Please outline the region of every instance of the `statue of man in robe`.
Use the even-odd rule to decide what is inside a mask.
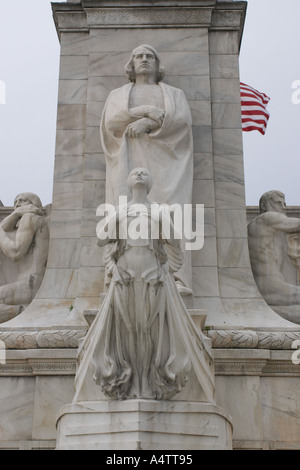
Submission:
[[[165,72],[157,52],[152,46],[142,45],[133,50],[129,61],[125,68],[130,83],[112,91],[106,102],[101,121],[101,137],[102,145],[106,158],[106,202],[115,205],[119,205],[119,196],[130,196],[127,185],[128,175],[133,168],[140,167],[147,168],[153,176],[154,183],[149,196],[151,200],[170,205],[175,204],[191,204],[192,200],[193,170],[193,146],[191,113],[183,91],[161,82]],[[183,267],[175,276],[178,282],[179,289],[182,294],[190,294],[191,275],[190,260],[187,259]]]

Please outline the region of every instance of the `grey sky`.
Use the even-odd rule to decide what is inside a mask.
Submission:
[[[37,193],[44,204],[51,203],[52,197],[59,63],[59,45],[52,17],[50,0],[15,0],[10,2],[2,0],[0,22],[0,79],[6,83],[6,105],[0,104],[0,150],[1,160],[0,183],[0,200],[6,205],[12,205],[15,196],[20,192],[29,191]],[[271,116],[265,137],[257,132],[243,133],[247,205],[257,205],[260,194],[271,189],[279,189],[285,193],[287,205],[300,205],[299,183],[300,115],[300,105],[292,104],[292,83],[300,78],[299,52],[300,40],[299,20],[300,16],[300,0],[249,0],[247,16],[240,57],[240,77],[242,81],[267,94],[271,99],[268,106]]]

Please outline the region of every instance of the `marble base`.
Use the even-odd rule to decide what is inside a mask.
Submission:
[[[125,401],[81,402],[64,406],[59,413],[57,423],[57,450],[164,450],[168,449],[195,450],[232,450],[232,429],[231,418],[223,412],[223,410],[214,404],[195,402],[159,401],[141,400],[127,400]]]

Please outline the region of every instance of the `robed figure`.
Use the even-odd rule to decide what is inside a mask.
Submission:
[[[129,173],[133,168],[140,167],[148,168],[153,176],[154,183],[149,197],[153,200],[168,204],[191,204],[192,200],[193,168],[193,146],[191,113],[183,91],[161,82],[164,75],[164,69],[161,64],[157,51],[150,45],[141,45],[133,51],[130,60],[125,68],[128,77],[131,82],[111,92],[106,102],[101,121],[101,138],[103,150],[106,156],[106,202],[115,205],[119,205],[119,196],[129,196],[127,185],[127,178]],[[177,277],[186,287],[190,282],[190,267],[186,267],[181,272]]]
[[[97,229],[98,244],[105,247],[104,257],[110,280],[108,290],[96,318],[92,324],[79,353],[78,359],[79,365],[75,381],[76,393],[73,401],[78,400],[85,385],[87,374],[93,375],[94,380],[101,388],[103,394],[110,399],[170,399],[181,391],[189,381],[192,370],[205,390],[210,388],[211,379],[203,381],[203,377],[211,377],[206,347],[189,314],[178,291],[172,271],[179,268],[182,261],[182,254],[179,237],[164,205],[162,211],[153,212],[152,205],[147,197],[152,185],[151,176],[147,169],[138,168],[131,171],[128,181],[133,197],[126,206],[116,208],[115,214],[111,213],[98,224]],[[156,210],[160,204],[154,204]],[[153,233],[158,234],[155,239]]]

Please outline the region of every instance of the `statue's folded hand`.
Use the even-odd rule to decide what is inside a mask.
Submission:
[[[144,106],[135,107],[130,109],[130,113],[135,116],[140,117],[144,117],[149,118],[155,121],[161,126],[163,122],[165,115],[165,110],[161,108],[153,106],[148,105],[144,105]]]
[[[161,108],[156,107],[152,106],[145,106],[145,116],[157,122],[161,125],[162,125],[165,115],[165,111]]]
[[[137,138],[141,135],[144,134],[148,134],[153,130],[159,128],[158,123],[148,118],[141,118],[134,122],[129,124],[126,130],[126,135],[131,138]]]
[[[27,204],[16,208],[14,211],[14,213],[19,215],[21,217],[26,214],[28,213],[32,213],[37,215],[41,215],[41,210],[37,207],[32,204]]]

